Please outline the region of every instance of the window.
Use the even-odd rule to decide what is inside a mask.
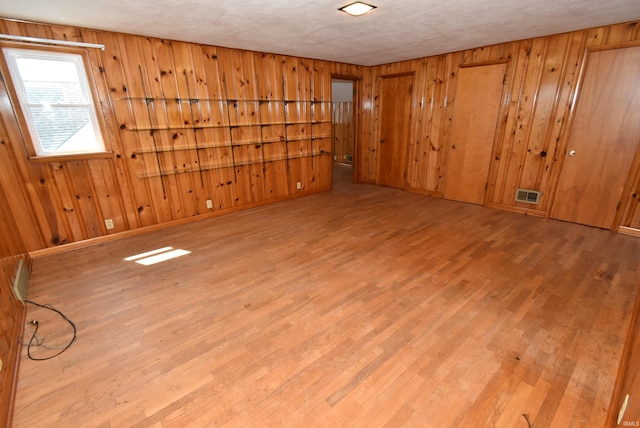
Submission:
[[[73,53],[14,48],[3,48],[4,54],[13,84],[36,156],[54,156],[105,152],[105,148],[82,55]]]

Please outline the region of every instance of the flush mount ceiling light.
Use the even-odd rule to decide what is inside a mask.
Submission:
[[[360,2],[355,2],[342,7],[342,8],[337,9],[347,13],[353,16],[359,16],[363,15],[377,7],[375,6]]]

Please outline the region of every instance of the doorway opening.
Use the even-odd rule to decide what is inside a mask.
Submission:
[[[346,78],[334,78],[332,81],[332,154],[333,158],[332,169],[332,184],[349,183],[353,182],[355,158],[356,134],[356,125],[355,108],[357,104],[356,91],[357,81]]]

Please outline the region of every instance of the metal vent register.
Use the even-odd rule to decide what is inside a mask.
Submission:
[[[25,264],[23,260],[19,260],[18,266],[14,280],[13,284],[13,288],[16,298],[24,304],[26,298],[27,290],[27,286],[29,278],[29,270]]]
[[[540,197],[540,192],[538,191],[522,189],[517,189],[515,201],[522,202],[532,204],[538,204]]]

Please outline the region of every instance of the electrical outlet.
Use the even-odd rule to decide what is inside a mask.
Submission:
[[[212,200],[206,200],[206,206],[208,209],[212,209],[213,208],[213,204]]]
[[[337,161],[337,155],[334,155],[333,158],[334,161]]]
[[[0,371],[2,371],[3,365],[3,363],[1,359],[0,360]]]
[[[299,180],[296,184],[296,188],[299,190],[303,189],[302,188],[302,185],[300,181]]]
[[[106,219],[105,222],[106,229],[109,230],[114,229],[115,227],[112,219]]]

